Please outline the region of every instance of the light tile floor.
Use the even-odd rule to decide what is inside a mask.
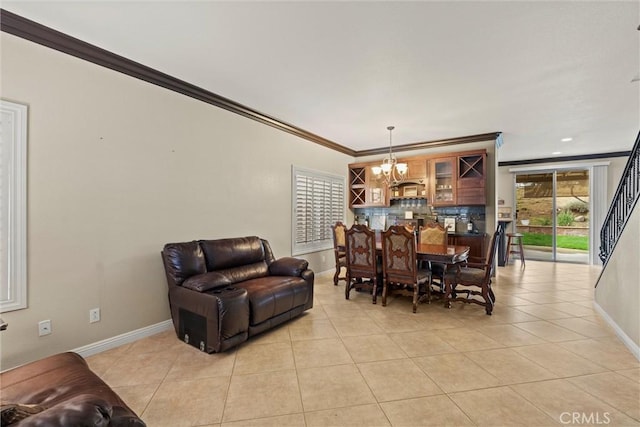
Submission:
[[[334,288],[331,274],[317,275],[314,308],[298,318],[258,336],[224,354],[204,354],[178,340],[172,330],[87,358],[90,365],[151,427],[202,426],[511,426],[583,425],[640,426],[640,364],[592,307],[593,287],[600,270],[592,266],[528,261],[524,271],[518,262],[498,269],[498,276],[493,286],[497,302],[492,316],[487,316],[481,306],[456,303],[448,310],[439,302],[418,305],[418,313],[412,315],[410,297],[391,297],[387,307],[372,304],[369,294],[352,292],[350,301],[344,299],[344,282]]]

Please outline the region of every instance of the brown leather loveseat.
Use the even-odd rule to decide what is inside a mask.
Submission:
[[[23,365],[1,373],[0,378],[2,409],[2,419],[0,425],[25,427],[30,426],[64,427],[79,426],[111,426],[144,427],[145,423],[132,411],[116,393],[89,368],[85,360],[78,354],[71,352],[58,354]]]
[[[209,353],[224,351],[245,341],[250,337],[291,319],[313,306],[314,272],[309,269],[307,260],[288,257],[275,259],[269,244],[266,240],[254,236],[250,237],[195,241],[165,244],[162,254],[169,290],[169,300],[172,318],[176,333],[180,339]]]

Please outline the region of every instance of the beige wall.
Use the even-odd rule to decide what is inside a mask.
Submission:
[[[640,272],[640,264],[637,259],[640,252],[640,205],[636,205],[634,210],[598,282],[595,292],[595,301],[606,313],[619,329],[626,335],[623,339],[640,360],[640,354],[638,350],[640,346],[640,288],[639,284]]]
[[[10,327],[1,334],[1,370],[60,351],[73,349],[169,319],[166,282],[159,253],[166,242],[256,234],[269,240],[277,257],[291,254],[291,164],[347,177],[347,165],[353,158],[209,105],[6,34],[1,33],[1,98],[29,105],[28,172],[28,309],[1,314]],[[331,250],[306,256],[315,271],[329,270],[334,262]],[[53,334],[38,338],[37,322],[50,318]],[[102,321],[88,324],[89,308],[101,307]]]

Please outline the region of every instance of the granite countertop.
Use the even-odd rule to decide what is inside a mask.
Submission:
[[[457,232],[455,233],[450,233],[449,235],[455,236],[468,237],[485,237],[486,235],[486,233],[482,232]]]

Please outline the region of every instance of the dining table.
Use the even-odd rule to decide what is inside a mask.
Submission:
[[[416,253],[418,261],[424,261],[443,264],[446,272],[446,268],[453,265],[464,262],[468,259],[470,247],[462,245],[449,245],[427,244],[417,243],[416,248]],[[376,229],[376,252],[380,257],[382,254],[382,236],[380,231]],[[449,299],[451,291],[448,286],[444,296],[445,303],[445,307],[450,308]]]
[[[427,244],[417,243],[416,250],[418,260],[440,263],[447,265],[451,265],[466,261],[469,255],[470,247],[461,245],[449,245]],[[381,256],[382,246],[382,237],[380,232],[376,231],[376,250]]]

